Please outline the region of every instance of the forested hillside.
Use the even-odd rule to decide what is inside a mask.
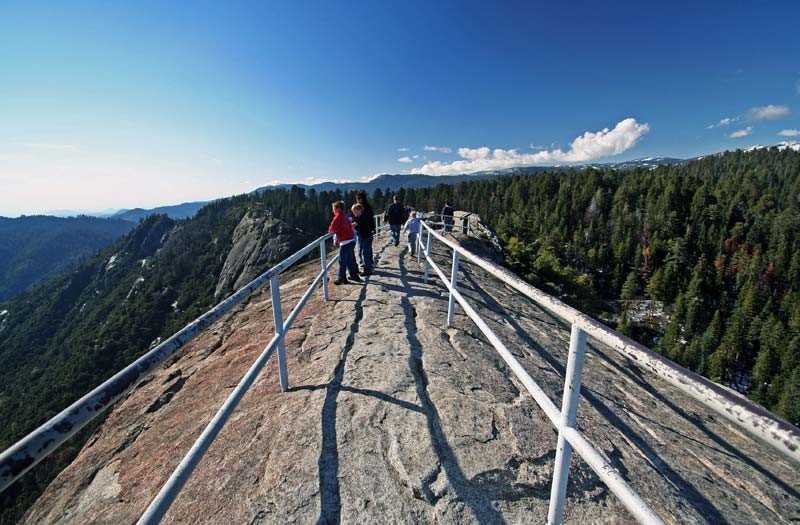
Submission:
[[[477,212],[494,226],[505,246],[508,266],[531,282],[596,315],[606,317],[610,308],[619,314],[618,328],[689,368],[743,392],[795,424],[800,424],[800,154],[790,150],[762,150],[719,154],[682,165],[662,166],[653,170],[617,171],[591,170],[512,177],[411,192],[405,198],[424,208],[440,205],[446,197],[453,200],[457,208]],[[631,310],[639,298],[647,301],[650,314],[635,320]],[[664,307],[669,321],[662,330],[658,313]]]
[[[42,282],[66,270],[82,258],[90,256],[131,230],[136,224],[118,219],[106,219],[84,216],[65,218],[45,216],[24,216],[17,218],[0,217],[0,301],[5,300],[37,283]]]

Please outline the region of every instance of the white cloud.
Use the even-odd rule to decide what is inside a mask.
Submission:
[[[597,132],[587,132],[573,140],[568,150],[563,152],[560,148],[532,153],[520,153],[515,149],[491,149],[487,147],[473,148],[458,148],[458,155],[463,159],[451,163],[429,162],[421,167],[412,169],[411,173],[420,173],[436,175],[446,175],[515,167],[542,163],[583,162],[623,153],[635,145],[651,129],[648,123],[639,124],[634,118],[628,118],[621,121],[612,129],[606,128]]]
[[[793,137],[800,136],[800,130],[794,129],[786,129],[779,132],[778,135],[782,136]]]
[[[397,161],[403,163],[411,163],[414,161],[408,156],[403,156],[405,157],[398,158]]]
[[[746,115],[749,121],[774,120],[785,118],[791,115],[791,111],[788,106],[778,105],[769,105],[765,106],[749,108]]]
[[[733,117],[722,118],[718,123],[706,126],[706,129],[712,129],[729,125],[743,120],[750,121],[775,120],[785,118],[791,115],[791,111],[789,107],[784,105],[766,105],[768,106],[753,107],[747,110],[746,114]]]
[[[402,148],[397,148],[397,151],[400,152],[405,152],[409,151],[409,148],[405,147],[400,147]]]
[[[752,126],[747,126],[746,128],[733,132],[728,135],[729,138],[740,138],[745,137],[751,134],[753,129]]]
[[[724,126],[730,125],[731,123],[739,121],[742,117],[727,117],[722,119],[716,124],[712,124],[706,127],[706,129],[711,129]]]
[[[451,153],[452,149],[448,147],[444,147],[432,146],[425,145],[424,148],[425,151],[436,151],[442,153]]]

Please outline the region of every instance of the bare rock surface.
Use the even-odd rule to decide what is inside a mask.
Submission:
[[[458,306],[453,327],[446,328],[447,293],[432,273],[427,285],[416,259],[378,237],[376,272],[362,285],[331,286],[327,304],[316,291],[287,337],[290,392],[279,393],[275,357],[268,363],[164,518],[169,523],[545,523],[557,436],[551,424]],[[800,474],[798,467],[607,347],[589,342],[578,428],[668,523],[795,523],[800,521]],[[226,316],[127,396],[68,468],[61,473],[27,515],[25,523],[134,523],[273,334],[269,289],[263,291]],[[560,405],[570,327],[469,265],[464,263],[458,286],[539,384]],[[566,523],[633,523],[633,519],[585,463],[573,454],[565,515]],[[281,277],[284,313],[293,307],[319,269],[318,261],[287,272]],[[437,252],[434,258],[449,273],[449,255]],[[481,248],[470,238],[470,249]]]
[[[296,252],[312,240],[308,235],[280,221],[250,211],[243,216],[233,233],[232,245],[220,273],[214,297],[219,298],[246,285],[266,269],[269,262],[280,260],[282,256]]]

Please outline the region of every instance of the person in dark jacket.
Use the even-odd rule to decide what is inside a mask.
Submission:
[[[444,225],[444,231],[449,233],[452,229],[454,221],[453,217],[454,213],[454,209],[449,201],[446,201],[441,213]]]
[[[405,222],[405,209],[398,199],[398,195],[392,195],[393,202],[386,211],[383,218],[389,223],[392,237],[396,247],[399,245],[400,233],[402,227]]]
[[[362,211],[360,217],[355,221],[358,225],[356,226],[357,252],[360,265],[363,267],[363,275],[367,276],[372,274],[374,267],[374,262],[372,246],[375,229],[375,225],[374,210],[367,201],[366,193],[362,191],[356,194],[356,203],[362,205]]]

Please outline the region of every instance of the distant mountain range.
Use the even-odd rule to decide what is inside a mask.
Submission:
[[[0,219],[0,240],[0,302],[34,284],[61,272],[79,258],[94,253],[128,231],[143,219],[152,215],[165,215],[172,219],[185,219],[194,217],[201,208],[214,201],[196,201],[148,209],[138,208],[115,211],[107,210],[72,220],[40,216],[22,217],[18,219]],[[364,190],[370,194],[377,189],[395,191],[401,188],[421,188],[514,175],[564,170],[601,169],[621,170],[652,169],[662,165],[682,164],[692,160],[666,157],[648,157],[629,161],[607,163],[588,163],[576,165],[530,166],[476,172],[462,175],[440,176],[417,174],[382,174],[368,181],[326,182],[312,185],[298,184],[284,184],[261,187],[249,193],[257,194],[270,189],[298,187],[319,192]],[[786,141],[773,145],[779,149],[789,148],[800,152],[800,141]],[[764,149],[770,146],[757,145],[746,150]],[[70,214],[68,210],[60,210],[59,215]]]
[[[789,149],[800,152],[800,141],[783,141],[779,143],[771,146],[761,145],[755,145],[751,147],[744,149],[744,151],[751,151],[761,149],[765,149],[773,147],[777,148],[780,152],[786,149]]]
[[[176,205],[165,206],[148,209],[139,208],[131,209],[125,209],[118,211],[110,216],[111,218],[124,220],[138,223],[141,218],[156,214],[164,214],[173,219],[181,219],[193,217],[199,209],[212,201],[197,201],[195,202],[187,202]]]
[[[598,169],[629,170],[641,168],[653,169],[661,165],[675,165],[702,158],[703,156],[687,159],[658,156],[619,162],[540,166],[527,166],[496,170],[482,171],[458,175],[439,176],[419,174],[381,174],[368,181],[323,182],[314,185],[287,183],[260,187],[250,193],[256,193],[275,188],[289,188],[296,186],[307,190],[312,189],[318,192],[339,190],[343,192],[362,190],[370,193],[377,189],[395,191],[401,188],[421,188],[435,186],[439,184],[457,184],[461,182],[493,178],[501,176],[538,173],[557,170],[580,170],[590,168]],[[143,218],[155,214],[164,214],[173,219],[191,218],[204,206],[214,200],[184,203],[147,209],[141,208],[114,210],[83,214],[95,217],[107,217],[129,221],[136,223]],[[800,152],[800,141],[783,141],[773,145],[755,145],[743,150],[749,151],[774,147],[780,150],[788,148]],[[56,210],[48,214],[62,217],[83,213],[66,210]]]
[[[686,159],[663,157],[649,157],[629,161],[610,163],[596,163],[590,164],[517,167],[499,170],[482,171],[466,174],[442,176],[419,174],[382,174],[368,181],[323,182],[311,185],[296,183],[289,183],[259,187],[250,193],[253,194],[276,188],[290,188],[295,186],[308,190],[312,189],[318,192],[326,191],[330,192],[338,190],[345,192],[361,190],[371,193],[377,189],[395,191],[401,188],[422,188],[435,186],[439,184],[457,184],[462,182],[494,178],[502,176],[539,173],[557,170],[579,170],[588,168],[626,170],[640,168],[654,168],[661,165],[686,163]],[[136,222],[145,217],[155,214],[165,214],[173,219],[191,218],[201,208],[212,201],[198,201],[147,209],[140,208],[121,210],[110,217]]]

